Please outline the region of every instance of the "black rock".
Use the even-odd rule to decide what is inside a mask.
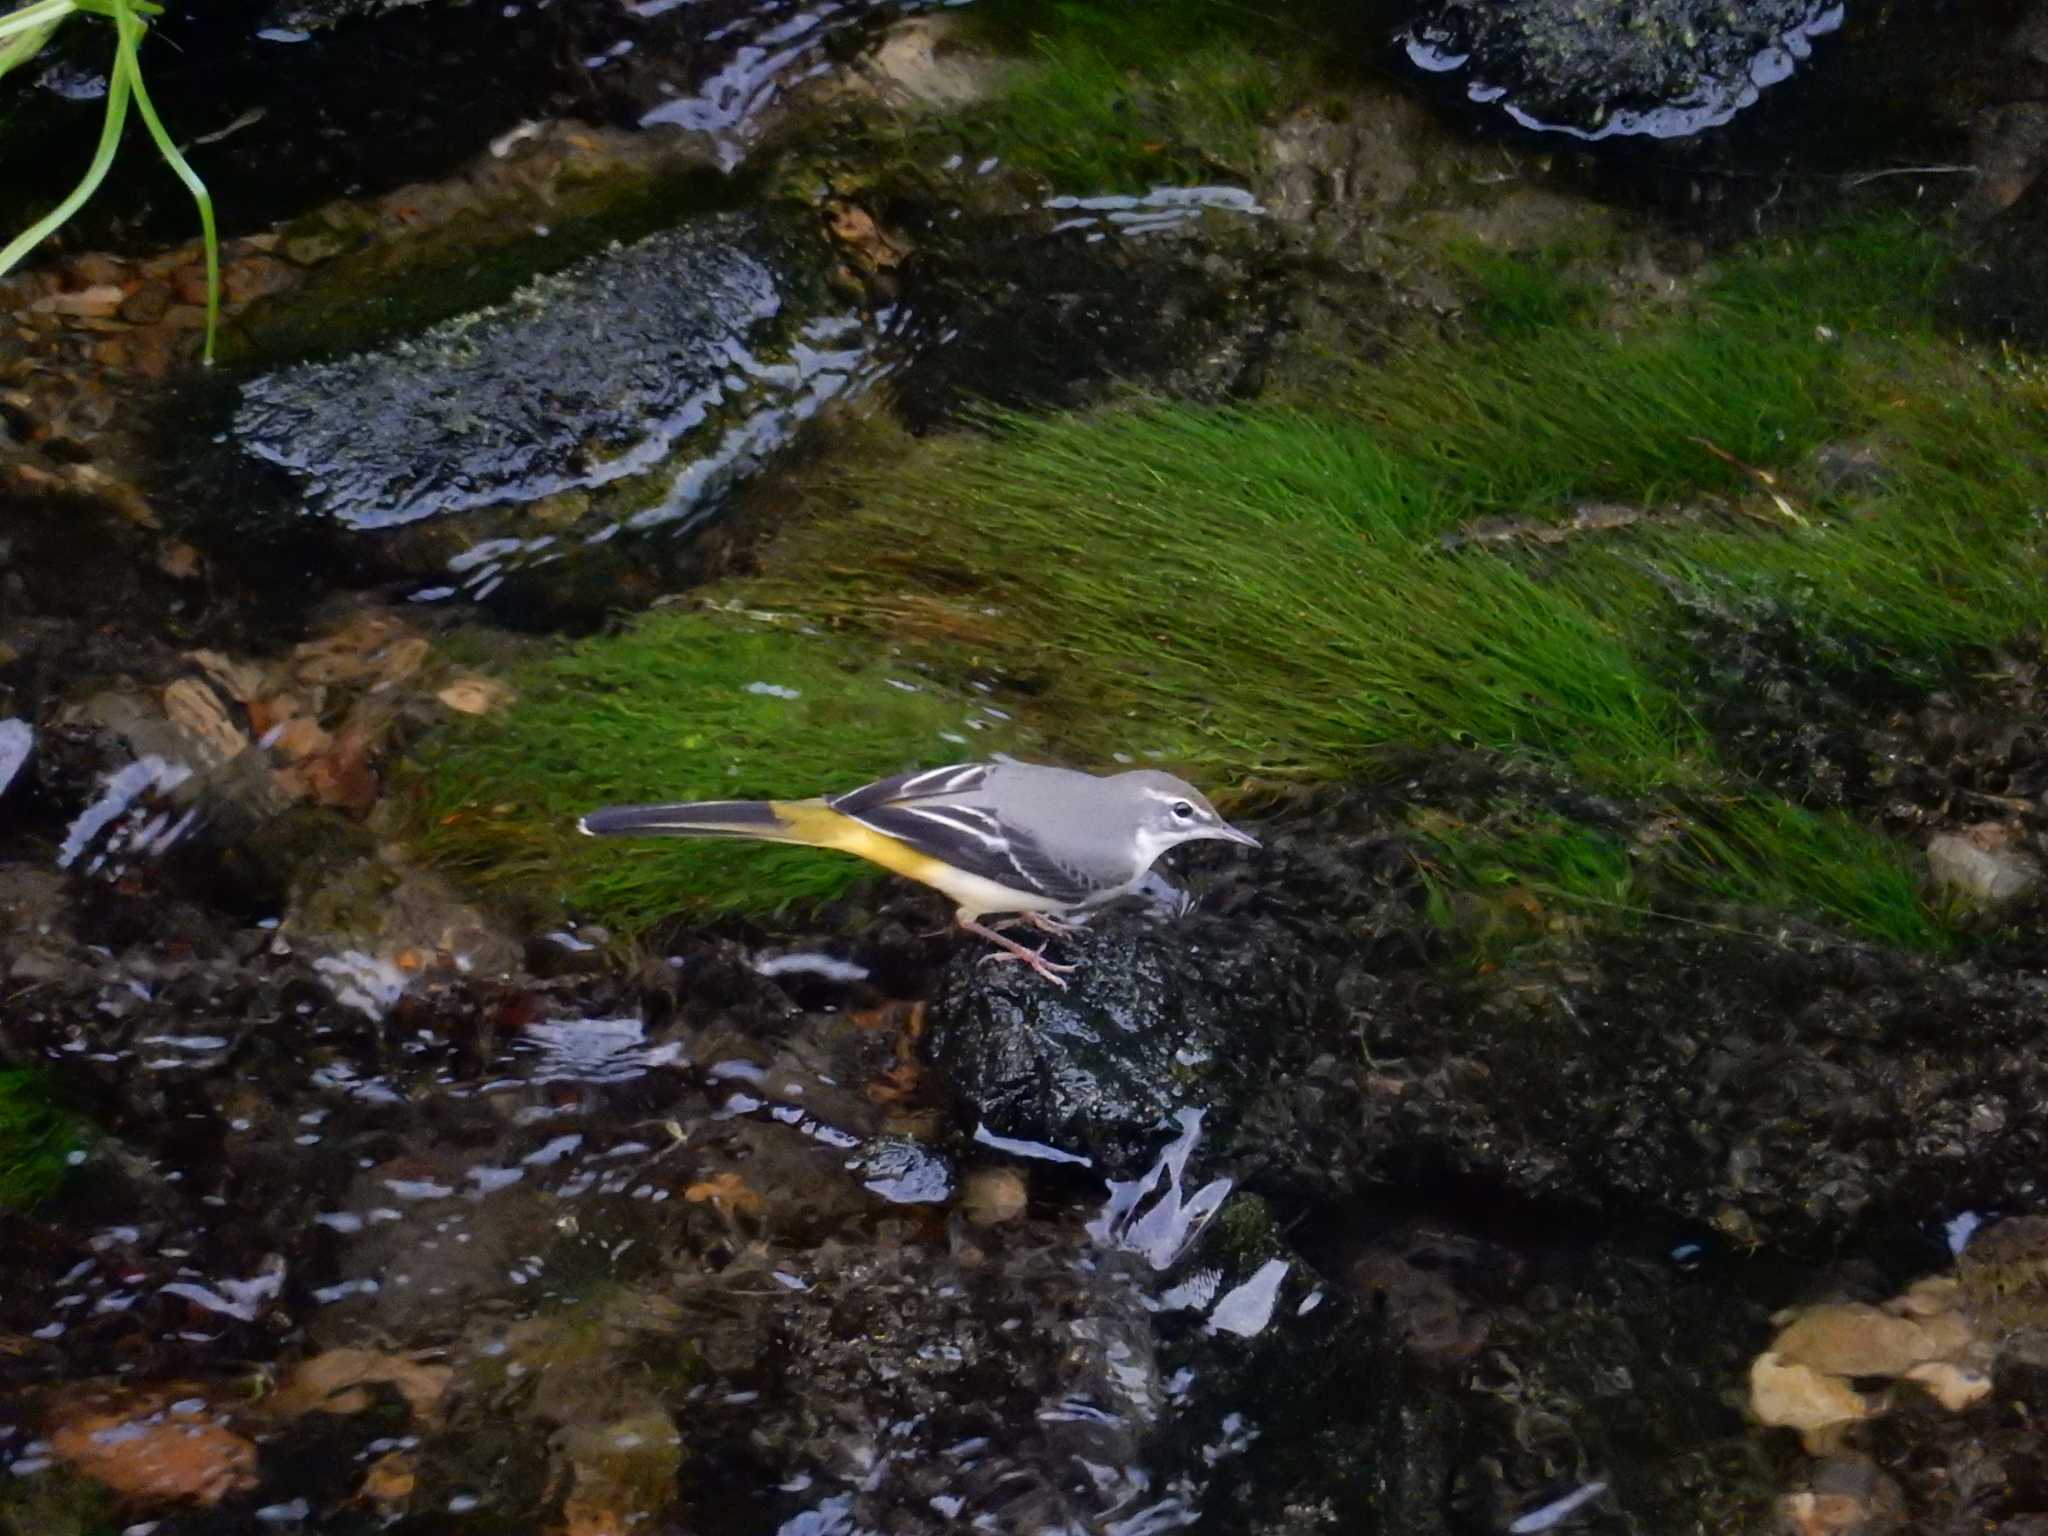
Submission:
[[[1182,1109],[1205,1110],[1210,1135],[1226,1135],[1248,1094],[1262,1078],[1274,1034],[1304,1028],[1314,1006],[1310,957],[1283,930],[1249,928],[1208,914],[1168,923],[1135,915],[1116,917],[1055,947],[1063,963],[1079,963],[1064,991],[1019,965],[987,964],[983,953],[964,947],[945,974],[933,1009],[931,1057],[972,1110],[967,1118],[995,1137],[1039,1143],[1087,1158],[1110,1176],[1127,1176],[1154,1155]]]

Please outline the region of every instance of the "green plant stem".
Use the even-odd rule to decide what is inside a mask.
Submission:
[[[39,0],[35,3],[0,18],[0,39],[39,29],[52,29],[79,7],[72,0]]]
[[[110,75],[102,133],[92,161],[78,186],[54,209],[0,250],[0,276],[4,276],[29,252],[58,229],[97,191],[110,169],[126,119],[131,90],[131,76],[117,65]]]
[[[147,92],[140,72],[138,48],[146,27],[124,0],[114,0],[119,41],[116,54],[116,72],[125,74],[134,99],[134,103],[164,160],[192,194],[200,215],[207,271],[207,317],[203,358],[208,367],[213,363],[220,306],[220,269],[218,241],[213,206],[205,184],[181,154],[164,127]]]

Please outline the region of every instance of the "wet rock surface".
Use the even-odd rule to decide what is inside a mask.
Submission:
[[[1422,925],[1417,851],[1366,808],[1268,834],[1256,863],[1204,871],[1201,916],[1176,924],[1121,917],[1053,952],[1087,962],[1067,993],[976,975],[962,956],[934,1003],[933,1057],[970,1109],[999,1135],[1116,1158],[1181,1103],[1210,1108],[1236,1168],[1258,1188],[1299,1199],[1330,1198],[1372,1183],[1453,1188],[1584,1210],[1631,1210],[1640,1221],[1818,1257],[1850,1230],[1897,1242],[1939,1211],[1975,1204],[2014,1209],[2036,1199],[2038,1139],[2026,1106],[2040,1090],[2027,1048],[2048,1001],[2023,966],[1901,957],[1815,931],[1607,939],[1596,952],[1522,963],[1497,979],[1446,974]],[[1127,988],[1132,973],[1151,977],[1140,1003]]]
[[[272,373],[243,384],[234,426],[244,453],[292,473],[306,493],[303,510],[363,531],[502,502],[529,500],[623,475],[665,456],[671,435],[697,423],[716,405],[732,356],[785,306],[778,277],[751,250],[758,233],[744,220],[724,217],[657,236],[522,290],[507,302],[409,339],[398,349]]]
[[[1542,0],[1489,4],[1454,1],[1424,6],[1406,25],[1407,52],[1420,69],[1467,73],[1472,101],[1496,105],[1522,127],[1552,129],[1587,140],[1630,134],[1675,139],[1721,126],[1756,101],[1763,90],[1789,79],[1821,38],[1841,27],[1845,6],[1813,0],[1780,0],[1734,7],[1703,0],[1664,0],[1637,6],[1557,4]]]
[[[215,197],[225,232],[238,233],[301,215],[333,195],[374,194],[447,176],[509,134],[556,116],[596,125],[641,126],[690,139],[711,163],[737,166],[752,145],[758,119],[848,42],[850,32],[900,15],[896,6],[847,6],[812,12],[794,4],[752,5],[739,0],[629,12],[586,5],[501,7],[486,14],[434,3],[384,4],[377,0],[235,0],[231,4],[170,12],[155,24],[143,67],[153,100]],[[57,203],[80,174],[75,148],[97,135],[111,41],[103,29],[74,21],[30,71],[36,87],[10,119],[15,171],[0,202],[10,228]],[[119,168],[76,226],[96,246],[162,245],[190,237],[191,201],[142,152]]]
[[[1110,1177],[1128,1177],[1150,1159],[1159,1137],[1183,1110],[1207,1110],[1210,1135],[1226,1135],[1248,1088],[1264,1079],[1272,1040],[1307,1025],[1315,1009],[1307,956],[1283,934],[1269,932],[1250,942],[1225,919],[1205,917],[1163,925],[1129,918],[1081,938],[1058,941],[1058,953],[1081,968],[1059,992],[1019,967],[995,964],[966,948],[953,959],[934,1003],[929,1058],[945,1081],[956,1086],[971,1109],[975,1134],[1028,1142],[1085,1162]]]
[[[794,300],[806,289],[751,220],[722,215],[687,224],[538,281],[503,304],[439,326],[393,348],[266,375],[242,385],[232,433],[241,456],[283,472],[290,502],[243,514],[266,525],[299,518],[377,540],[371,562],[420,577],[413,598],[489,597],[522,567],[569,561],[560,583],[574,584],[579,555],[614,538],[688,529],[717,505],[720,493],[782,443],[828,398],[856,389],[870,365],[858,317],[808,314]]]

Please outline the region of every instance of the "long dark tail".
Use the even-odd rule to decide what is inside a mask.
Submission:
[[[813,843],[817,832],[806,813],[814,809],[810,802],[738,801],[705,801],[667,804],[616,806],[591,811],[578,820],[579,831],[595,836],[655,836],[726,837],[782,842]]]

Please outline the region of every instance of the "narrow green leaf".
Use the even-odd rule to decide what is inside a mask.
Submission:
[[[208,366],[213,362],[221,292],[219,250],[214,212],[209,192],[201,178],[192,169],[162,124],[144,85],[139,64],[139,43],[147,28],[127,7],[133,0],[115,0],[118,35],[116,71],[124,74],[134,96],[134,103],[160,153],[194,198],[201,220],[207,270],[207,319],[203,357]]]
[[[116,153],[125,122],[130,96],[130,82],[126,73],[117,67],[110,75],[107,102],[102,133],[93,159],[79,185],[54,209],[0,249],[0,277],[13,269],[23,257],[58,229],[93,195],[105,178]]]

